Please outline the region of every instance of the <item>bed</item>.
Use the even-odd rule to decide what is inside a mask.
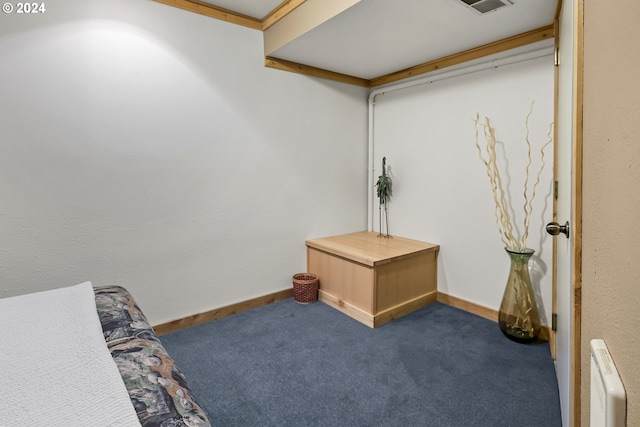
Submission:
[[[80,285],[0,300],[0,363],[4,372],[0,376],[0,426],[29,425],[67,426],[71,425],[167,427],[210,427],[210,423],[205,413],[195,399],[182,372],[165,350],[161,342],[132,296],[125,288],[118,286],[94,288],[87,282]]]

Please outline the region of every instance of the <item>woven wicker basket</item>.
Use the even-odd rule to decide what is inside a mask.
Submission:
[[[317,301],[318,296],[319,282],[318,278],[316,275],[308,273],[298,273],[293,276],[293,293],[295,301],[302,304],[308,304]]]

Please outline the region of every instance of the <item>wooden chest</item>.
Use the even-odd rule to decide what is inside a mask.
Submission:
[[[435,301],[437,296],[437,259],[439,245],[394,236],[390,238],[378,237],[376,232],[359,232],[349,234],[310,240],[306,241],[307,251],[307,272],[318,275],[320,287],[319,299],[359,321],[374,328]]]

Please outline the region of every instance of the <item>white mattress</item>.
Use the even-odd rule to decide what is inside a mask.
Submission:
[[[141,426],[117,367],[110,354],[103,337],[99,318],[96,312],[94,292],[90,281],[79,285],[21,296],[0,299],[0,426],[46,426],[51,427],[90,426],[94,427],[109,426]]]

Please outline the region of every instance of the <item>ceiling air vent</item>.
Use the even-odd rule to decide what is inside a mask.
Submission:
[[[483,14],[489,12],[494,11],[505,6],[508,6],[514,4],[509,0],[459,0],[464,4],[475,11]]]

